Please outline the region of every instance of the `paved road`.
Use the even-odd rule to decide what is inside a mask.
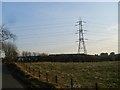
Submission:
[[[13,77],[10,73],[5,65],[3,63],[2,68],[2,88],[24,88],[24,86]]]

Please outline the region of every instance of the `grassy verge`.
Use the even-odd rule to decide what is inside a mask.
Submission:
[[[29,74],[24,71],[19,67],[18,68],[17,64],[8,64],[7,66],[9,70],[14,77],[15,78],[19,81],[25,85],[25,90],[29,90],[31,88],[35,88],[33,89],[37,88],[35,89],[40,88],[45,88],[49,90],[50,89],[56,88],[54,86],[54,85],[44,82],[40,81],[36,78],[33,77]]]

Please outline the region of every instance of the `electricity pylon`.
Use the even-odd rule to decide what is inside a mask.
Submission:
[[[77,29],[78,33],[75,33],[79,35],[78,40],[79,44],[78,45],[78,53],[79,55],[82,51],[83,48],[84,54],[88,54],[87,53],[85,42],[84,33],[83,32],[87,30],[83,30],[83,23],[87,23],[84,21],[83,22],[81,18],[80,17],[78,22],[76,23],[79,23],[75,26],[78,26],[79,29],[78,30]]]

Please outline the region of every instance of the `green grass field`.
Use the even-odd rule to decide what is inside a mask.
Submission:
[[[58,84],[55,84],[57,88],[58,87],[62,87],[62,88],[66,87],[70,87],[70,78],[72,77],[73,79],[74,87],[87,88],[85,87],[91,88],[95,87],[95,83],[97,82],[98,83],[98,87],[103,88],[116,88],[118,87],[118,83],[120,82],[118,78],[118,63],[120,63],[120,61],[108,61],[104,62],[87,62],[81,63],[83,62],[74,63],[70,62],[68,63],[52,62],[44,62],[30,63],[26,63],[24,64],[33,69],[33,68],[35,69],[34,73],[35,71],[34,77],[38,77],[38,73],[40,70],[41,74],[40,80],[45,81],[46,81],[46,79],[45,77],[47,72],[48,74],[49,83],[55,83],[55,78],[56,74],[58,77]],[[26,70],[25,67],[22,66],[23,69]],[[18,65],[20,65],[19,62]],[[31,73],[32,75],[32,72]]]

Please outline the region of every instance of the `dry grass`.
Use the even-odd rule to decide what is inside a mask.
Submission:
[[[88,87],[90,88],[95,87],[95,83],[98,82],[99,87],[104,88],[114,88],[118,87],[119,80],[118,77],[118,63],[120,63],[120,61],[107,61],[105,62],[87,62],[81,63],[83,62],[75,63],[68,63],[52,62],[45,62],[29,63],[24,63],[26,64],[20,68],[24,68],[22,69],[26,70],[25,66],[26,65],[32,69],[35,69],[34,77],[38,77],[38,73],[39,71],[41,72],[41,76],[40,80],[45,81],[46,81],[46,73],[48,73],[49,82],[51,83],[55,83],[55,77],[57,74],[58,78],[58,84],[55,86],[60,87],[70,87],[70,80],[71,76],[73,78],[74,86],[75,87],[80,87],[84,88]],[[18,63],[18,65],[22,65],[20,64]],[[31,73],[32,75],[32,72]]]

